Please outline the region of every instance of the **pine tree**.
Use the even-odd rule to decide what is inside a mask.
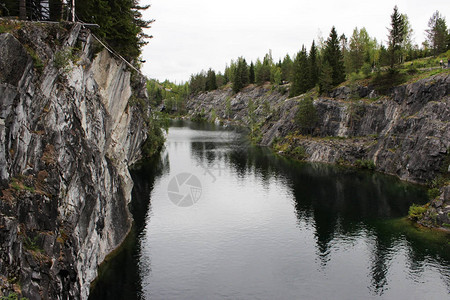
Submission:
[[[330,33],[329,37],[326,42],[324,53],[324,61],[326,61],[331,68],[332,72],[332,84],[335,86],[339,84],[345,80],[345,67],[343,61],[343,56],[340,47],[338,36],[334,26],[333,26]]]
[[[390,66],[392,70],[396,64],[400,63],[402,45],[405,35],[405,27],[404,18],[398,11],[398,7],[395,5],[393,13],[391,16],[391,29],[389,29],[389,33],[388,40],[389,44],[388,51],[390,59]]]
[[[446,51],[447,49],[450,35],[447,29],[445,18],[437,11],[436,11],[429,20],[428,25],[429,28],[426,31],[427,35],[427,39],[429,43],[433,50],[433,55],[437,55]]]

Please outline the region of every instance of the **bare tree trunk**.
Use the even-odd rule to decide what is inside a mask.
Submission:
[[[19,18],[22,20],[26,20],[26,0],[19,0]]]

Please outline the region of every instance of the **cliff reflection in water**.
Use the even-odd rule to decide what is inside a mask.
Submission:
[[[402,182],[394,177],[383,174],[318,163],[301,163],[273,155],[270,150],[259,147],[240,147],[235,143],[243,143],[236,135],[233,139],[224,141],[222,134],[220,142],[205,142],[195,141],[191,143],[192,156],[197,160],[199,165],[204,166],[205,173],[213,173],[219,176],[222,169],[233,168],[240,179],[245,180],[249,175],[253,175],[268,183],[272,177],[281,178],[290,188],[295,198],[295,206],[298,224],[307,224],[313,227],[315,231],[317,258],[325,269],[334,246],[344,241],[351,244],[358,237],[365,236],[371,250],[371,266],[370,273],[372,285],[370,288],[375,294],[382,295],[388,284],[387,276],[393,258],[397,255],[405,254],[407,263],[415,275],[425,271],[423,266],[433,260],[448,267],[441,270],[450,292],[450,253],[445,250],[445,243],[431,245],[425,240],[415,238],[405,239],[405,232],[412,230],[405,221],[397,219],[406,216],[411,203],[424,204],[427,198],[425,190],[421,187]],[[383,220],[396,218],[400,227],[392,227]]]
[[[400,298],[427,295],[429,299],[445,297],[450,290],[450,253],[447,241],[424,238],[400,219],[406,215],[410,204],[427,201],[424,189],[381,174],[321,164],[301,163],[273,155],[268,149],[250,146],[239,133],[214,126],[181,122],[172,127],[161,159],[133,172],[134,186],[132,208],[135,224],[129,243],[116,258],[106,265],[102,277],[94,291],[92,299],[202,299],[245,298],[272,299],[317,298],[321,299],[368,298],[375,297]],[[202,184],[202,198],[193,207],[178,207],[167,199],[168,182],[182,171],[197,175]]]

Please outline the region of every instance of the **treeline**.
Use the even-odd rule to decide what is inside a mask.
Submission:
[[[172,83],[167,80],[162,83],[156,80],[152,79],[147,81],[147,89],[149,96],[149,98],[153,101],[152,106],[159,106],[167,112],[171,113],[175,113],[182,114],[185,110],[185,103],[190,94],[190,89],[188,83],[180,84]]]
[[[142,11],[147,9],[150,6],[140,6],[138,0],[76,0],[75,13],[76,21],[81,21],[87,23],[94,23],[100,26],[98,28],[92,29],[96,35],[103,39],[106,43],[129,61],[136,61],[141,52],[141,48],[147,43],[147,39],[152,37],[143,32],[143,29],[149,28],[153,20],[146,21],[142,19]],[[54,21],[71,20],[71,6],[62,0],[50,0],[46,1],[34,0],[3,0],[0,4],[0,16],[7,17],[21,16],[21,18],[33,21],[42,20],[50,20]]]
[[[388,42],[386,46],[371,37],[365,28],[355,28],[348,39],[345,34],[339,35],[334,26],[325,42],[320,40],[318,44],[313,40],[308,52],[304,44],[298,53],[292,58],[288,55],[276,62],[273,59],[270,51],[261,59],[249,63],[242,57],[232,61],[225,69],[223,73],[210,69],[191,76],[189,84],[192,93],[210,91],[231,83],[234,92],[238,92],[248,84],[256,84],[261,85],[267,82],[278,85],[291,82],[290,97],[299,95],[317,86],[321,93],[326,92],[344,81],[353,74],[362,74],[366,76],[373,72],[382,68],[395,69],[399,64],[419,58],[440,54],[450,50],[450,32],[447,27],[445,18],[437,10],[429,19],[427,32],[427,40],[420,46],[412,42],[413,31],[406,14],[401,14],[396,5],[391,16],[391,22],[388,34]]]

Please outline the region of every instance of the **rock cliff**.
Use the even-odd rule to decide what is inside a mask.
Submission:
[[[131,74],[124,63],[113,58],[106,50],[102,51],[89,32],[78,24],[34,24],[23,22],[16,23],[10,33],[0,34],[0,289],[0,296],[13,291],[30,299],[87,299],[91,282],[95,279],[98,265],[123,241],[130,229],[132,221],[128,209],[131,196],[132,181],[127,167],[140,158],[140,148],[147,135],[144,113],[139,107],[127,104],[131,96],[146,98],[144,83],[135,78],[137,89],[132,89]]]
[[[203,114],[207,119],[215,116],[248,126],[251,122],[249,115],[255,114],[260,144],[270,146],[281,146],[282,151],[294,155],[301,153],[303,159],[310,161],[354,165],[365,164],[379,171],[397,176],[401,179],[422,184],[428,183],[449,172],[450,156],[450,98],[448,94],[450,87],[450,76],[448,72],[442,74],[392,88],[384,95],[377,95],[377,91],[371,87],[363,86],[350,88],[345,86],[333,90],[328,97],[318,97],[313,101],[318,120],[312,131],[312,136],[301,135],[301,129],[296,119],[299,103],[306,95],[288,99],[287,94],[288,86],[274,88],[269,85],[259,87],[249,86],[237,94],[233,94],[230,87],[192,97],[187,104],[189,115],[196,116]],[[435,212],[439,225],[446,223],[450,225],[450,194],[443,190]]]

